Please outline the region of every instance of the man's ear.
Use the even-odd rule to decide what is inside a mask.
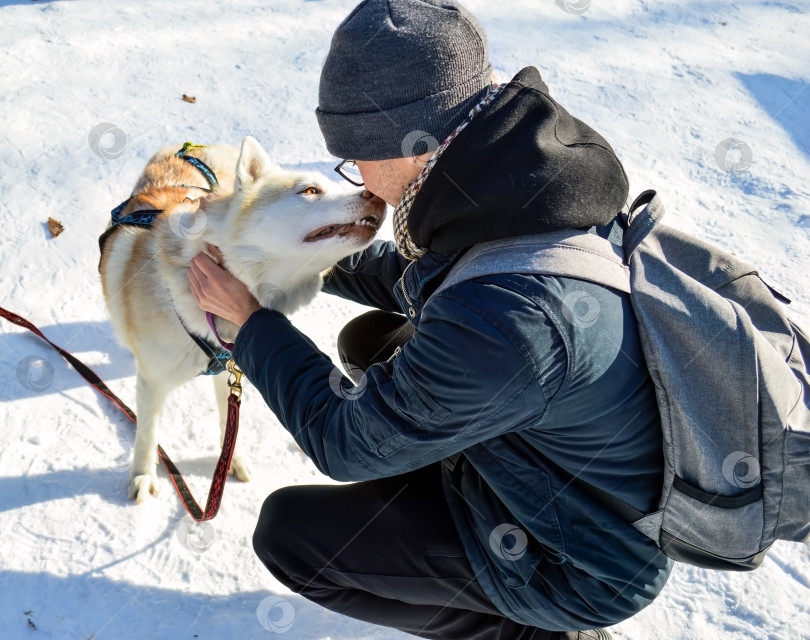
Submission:
[[[236,173],[235,190],[237,191],[255,183],[262,177],[280,169],[270,158],[266,152],[257,141],[252,137],[246,137],[242,143],[240,154],[237,164]]]

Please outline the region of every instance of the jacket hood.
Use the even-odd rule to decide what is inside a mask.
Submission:
[[[409,232],[417,245],[447,255],[481,242],[540,233],[559,228],[585,228],[608,224],[624,206],[628,195],[628,180],[620,161],[607,141],[589,126],[571,115],[551,97],[536,67],[527,67],[518,74],[493,101],[462,130],[437,160],[415,197],[408,215]]]

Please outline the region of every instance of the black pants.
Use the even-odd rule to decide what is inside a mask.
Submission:
[[[464,553],[443,496],[440,462],[410,473],[385,479],[341,485],[284,487],[270,495],[264,503],[253,538],[255,552],[271,573],[291,590],[331,610],[361,620],[398,629],[420,637],[441,640],[550,640],[561,635],[515,623],[501,614],[483,592]],[[412,335],[412,329],[403,316],[374,310],[348,323],[338,338],[341,361],[361,369],[386,358]]]

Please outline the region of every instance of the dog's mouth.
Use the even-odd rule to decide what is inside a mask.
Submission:
[[[315,242],[335,237],[344,237],[354,235],[362,236],[367,238],[374,236],[379,229],[382,222],[382,216],[378,215],[368,215],[352,223],[334,224],[326,225],[315,230],[304,237],[304,242]]]

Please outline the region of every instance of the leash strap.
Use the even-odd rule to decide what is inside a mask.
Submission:
[[[229,353],[233,351],[234,347],[234,343],[226,342],[221,338],[216,328],[215,324],[214,315],[210,312],[206,312],[206,318],[209,325],[215,337],[221,346]]]
[[[178,468],[162,447],[158,444],[157,451],[185,508],[193,519],[198,522],[212,519],[217,515],[221,502],[227,475],[233,456],[238,430],[238,423],[241,398],[241,371],[231,361],[228,367],[234,379],[228,381],[232,389],[228,399],[228,412],[225,436],[221,453],[217,462],[209,490],[205,511],[198,505]],[[137,423],[136,415],[106,384],[94,371],[71,354],[51,341],[33,324],[17,314],[0,307],[0,316],[16,325],[27,329],[45,341],[67,360],[88,383],[114,403],[133,423]]]
[[[224,491],[225,483],[234,452],[238,429],[240,399],[232,392],[228,399],[228,412],[226,432],[221,453],[217,462],[209,490],[206,506],[204,512],[194,498],[180,471],[162,447],[158,445],[158,453],[183,504],[191,517],[197,522],[214,519],[218,512]]]

